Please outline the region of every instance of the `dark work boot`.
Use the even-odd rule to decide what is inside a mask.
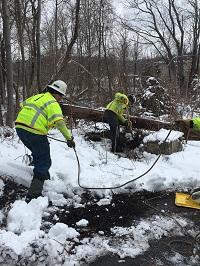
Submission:
[[[29,203],[31,200],[36,198],[42,195],[43,186],[44,182],[45,181],[34,177],[33,177],[30,187],[27,194],[26,199],[25,198],[26,203]]]

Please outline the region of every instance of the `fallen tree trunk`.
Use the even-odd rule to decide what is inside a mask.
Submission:
[[[82,107],[74,105],[64,104],[64,102],[61,106],[64,115],[76,119],[82,119],[95,122],[102,122],[103,120],[103,115],[104,111],[102,110],[93,109],[86,107]],[[172,124],[168,122],[163,122],[156,120],[152,120],[147,118],[143,118],[135,116],[130,116],[130,120],[131,120],[133,124],[133,128],[149,130],[153,131],[157,131],[161,129],[162,128],[166,129],[170,129],[172,128]],[[188,138],[190,140],[200,140],[200,132],[193,132],[193,130],[190,130]],[[178,126],[173,126],[173,129],[176,130],[182,131],[185,136],[185,130],[181,128]]]
[[[90,121],[98,122],[102,122],[103,120],[103,115],[104,111],[102,110],[93,109],[85,107],[76,106],[74,105],[62,104],[61,107],[64,115],[75,118],[76,119],[82,119]],[[161,122],[157,120],[152,120],[144,118],[142,118],[134,116],[130,116],[130,120],[132,121],[134,129],[135,128],[145,129],[149,130],[156,131],[162,128],[169,129],[171,128],[171,124],[166,122]]]
[[[200,132],[194,131],[195,130],[190,130],[188,137],[188,140],[196,140],[196,141],[200,140]]]

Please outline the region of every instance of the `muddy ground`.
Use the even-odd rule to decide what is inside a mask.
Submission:
[[[175,198],[175,192],[171,191],[150,192],[146,191],[142,191],[134,193],[117,194],[113,193],[113,197],[111,203],[108,205],[100,206],[96,204],[98,199],[93,197],[87,190],[82,196],[82,203],[85,203],[85,208],[61,207],[49,206],[49,216],[43,218],[42,229],[47,230],[54,224],[58,222],[64,223],[76,229],[76,222],[84,218],[89,221],[89,225],[80,231],[81,237],[87,237],[91,238],[100,231],[104,231],[105,235],[110,236],[111,232],[110,229],[116,226],[128,227],[139,222],[141,218],[146,218],[156,214],[158,215],[171,216],[177,214],[182,217],[184,217],[194,223],[194,227],[197,233],[200,231],[200,210],[178,207],[174,204]],[[185,237],[164,237],[158,241],[157,239],[150,242],[150,248],[144,253],[134,258],[130,258],[120,259],[118,256],[108,255],[99,258],[94,262],[89,265],[92,266],[111,266],[120,265],[133,266],[131,265],[140,266],[161,265],[168,266],[172,265],[166,258],[178,254],[182,257],[182,263],[177,265],[190,265],[187,259],[191,256],[194,247],[192,238],[187,235],[187,231],[185,230]],[[9,211],[12,202],[25,197],[27,189],[21,185],[17,185],[10,179],[4,177],[3,179],[5,184],[4,193],[0,200],[0,208],[4,211],[5,215]],[[6,226],[6,220],[2,226],[2,227]],[[200,261],[199,263],[195,265],[200,265]],[[78,245],[76,242],[74,245]]]

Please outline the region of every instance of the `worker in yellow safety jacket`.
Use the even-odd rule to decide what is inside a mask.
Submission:
[[[190,130],[192,129],[194,131],[200,131],[200,117],[194,117],[196,118],[186,119],[180,119],[175,121],[176,126],[177,126],[176,128],[184,132],[184,136],[186,140],[187,141],[189,134]],[[196,187],[198,188],[193,189],[190,194],[191,194],[191,198],[199,203],[200,203],[200,187]]]
[[[22,142],[32,153],[34,169],[33,170],[33,178],[29,189],[26,198],[27,203],[32,199],[42,195],[44,181],[50,178],[49,169],[51,165],[50,149],[49,144],[47,137],[48,131],[54,127],[56,127],[62,134],[67,141],[67,145],[71,148],[75,148],[75,143],[73,137],[71,133],[66,126],[63,117],[62,111],[60,107],[59,103],[66,92],[67,87],[66,83],[60,80],[56,80],[51,84],[47,86],[43,93],[35,95],[27,99],[23,102],[15,123],[16,131],[19,137]]]
[[[200,131],[200,118],[198,117],[194,117],[196,118],[192,118],[190,121],[190,128],[194,128],[193,129],[198,131],[199,129]]]
[[[194,117],[196,118],[186,119],[179,119],[175,121],[176,128],[180,130],[184,133],[184,136],[186,139],[187,140],[190,129],[192,129],[194,131],[200,131],[200,118],[198,117]]]
[[[104,111],[103,121],[108,123],[110,128],[110,135],[112,143],[111,152],[122,152],[123,150],[123,143],[120,142],[120,124],[125,125],[131,127],[130,122],[125,116],[126,111],[129,105],[132,105],[136,100],[135,96],[133,95],[126,96],[125,94],[118,92],[115,95],[114,100],[107,104],[105,112]]]
[[[195,131],[200,131],[200,118],[198,117],[194,117],[196,118],[191,118],[193,119],[189,120],[189,127]],[[191,198],[199,203],[200,203],[200,187],[196,187],[198,188],[193,189],[191,193]]]

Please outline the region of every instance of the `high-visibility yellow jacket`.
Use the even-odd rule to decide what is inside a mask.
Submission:
[[[200,118],[197,117],[192,119],[193,123],[193,129],[200,130]]]
[[[51,93],[48,92],[35,95],[25,100],[22,104],[22,108],[19,113],[15,122],[15,127],[18,128],[22,128],[34,134],[47,135],[49,130],[54,127],[57,122],[61,120],[63,120],[63,116],[62,111],[59,104],[56,100]],[[71,139],[72,137],[71,133],[70,132],[66,127],[65,129],[65,135],[66,139]]]
[[[124,114],[128,106],[129,102],[129,100],[127,96],[126,95],[119,92],[117,92],[113,101],[109,103],[106,107],[107,110],[110,110],[114,112],[117,116],[119,120],[123,123],[124,123],[128,120],[124,117]]]

